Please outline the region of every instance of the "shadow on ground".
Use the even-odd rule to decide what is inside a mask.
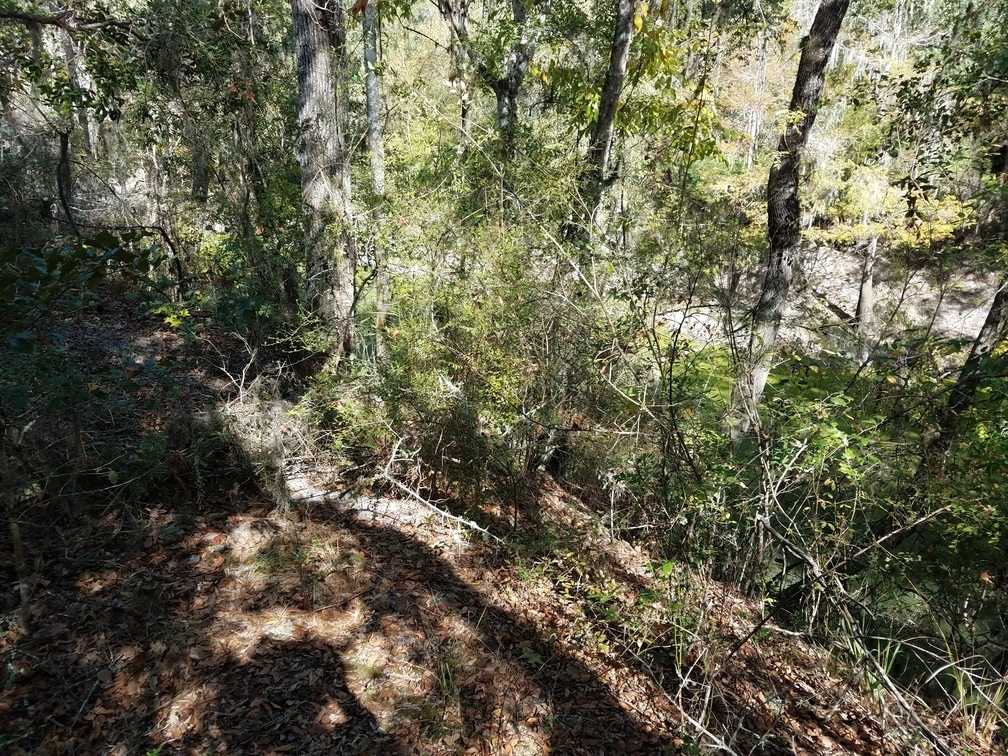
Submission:
[[[184,532],[172,532],[157,509],[147,524],[147,541],[109,545],[107,557],[84,567],[69,555],[46,564],[36,592],[37,634],[3,648],[8,679],[0,697],[0,751],[7,753],[173,753],[177,752],[404,753],[673,753],[671,737],[650,732],[635,713],[626,710],[591,669],[565,652],[555,640],[489,601],[484,588],[465,581],[439,551],[399,531],[331,512],[313,522],[281,523],[253,503],[251,512],[225,511],[170,523]]]

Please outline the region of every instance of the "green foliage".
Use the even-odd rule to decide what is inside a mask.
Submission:
[[[17,348],[34,338],[31,328],[57,304],[68,299],[71,307],[79,307],[88,299],[93,299],[95,290],[108,276],[119,277],[134,289],[150,288],[155,282],[149,277],[166,259],[158,246],[143,245],[145,234],[137,232],[116,236],[107,231],[93,237],[39,249],[8,247],[0,248],[0,320],[3,324],[2,335],[11,347]]]

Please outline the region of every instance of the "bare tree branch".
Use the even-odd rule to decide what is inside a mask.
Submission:
[[[38,14],[25,11],[0,9],[0,20],[8,20],[20,22],[27,25],[36,24],[41,25],[56,26],[71,34],[98,30],[112,26],[132,33],[132,23],[116,19],[98,19],[83,21],[76,21],[72,10],[67,10],[51,15]]]

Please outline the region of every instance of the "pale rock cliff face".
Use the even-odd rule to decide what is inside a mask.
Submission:
[[[997,287],[997,275],[967,270],[954,273],[943,283],[937,282],[932,271],[926,268],[899,270],[881,250],[874,277],[875,306],[874,313],[876,338],[889,342],[926,333],[941,339],[972,341],[980,331]],[[852,341],[853,325],[860,287],[862,258],[856,249],[806,248],[781,326],[781,341],[792,348],[814,353],[821,349],[839,351]],[[723,308],[715,302],[695,302],[688,311],[678,310],[664,313],[659,323],[672,332],[681,327],[683,336],[697,344],[725,344],[726,323]],[[736,324],[744,313],[746,304],[735,301]]]
[[[936,281],[931,270],[924,268],[899,270],[880,253],[875,274],[875,313],[876,331],[886,342],[926,330],[938,338],[972,340],[980,331],[997,286],[997,275],[964,270],[953,274],[942,284]],[[829,312],[833,326],[841,323],[839,310],[851,317],[855,314],[859,290],[862,260],[857,251],[819,247],[807,253],[803,260],[804,280],[785,316],[785,335],[812,348],[823,345],[823,329],[810,330],[802,324],[821,321],[819,315]]]

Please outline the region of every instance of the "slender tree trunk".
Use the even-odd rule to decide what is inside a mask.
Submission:
[[[953,434],[956,421],[972,407],[979,384],[984,377],[986,367],[999,343],[1004,339],[1006,327],[1008,323],[1008,276],[1002,276],[998,283],[998,289],[980,332],[974,341],[969,355],[950,393],[942,424],[941,434],[948,437]]]
[[[344,202],[344,209],[348,220],[352,216],[350,159],[347,150],[349,126],[349,104],[350,100],[349,79],[349,62],[346,39],[347,23],[345,4],[346,0],[323,0],[323,4],[327,3],[329,32],[335,80],[335,104],[338,148],[337,155],[338,174]],[[348,233],[347,238],[348,245],[352,249],[352,238]]]
[[[376,70],[377,62],[377,31],[378,25],[376,0],[368,0],[364,10],[363,23],[364,61],[367,129],[368,145],[372,177],[372,188],[374,195],[378,198],[384,197],[385,191],[384,145],[383,140],[379,86],[379,78]]]
[[[375,0],[367,0],[363,18],[363,30],[366,104],[369,150],[372,178],[372,188],[375,204],[374,212],[380,217],[383,211],[381,206],[385,195],[385,173],[379,78],[376,69],[378,58],[378,14]],[[387,357],[388,351],[385,335],[385,323],[389,297],[388,273],[384,250],[379,248],[375,254],[375,342],[376,358],[383,359]]]
[[[457,154],[460,159],[468,149],[471,116],[469,83],[470,63],[468,33],[468,0],[438,0],[438,8],[449,26],[451,39],[450,45],[451,59],[454,70],[451,78],[459,89],[460,114],[460,136]]]
[[[610,166],[615,130],[615,122],[624,83],[634,29],[633,22],[636,5],[635,0],[619,0],[615,13],[614,34],[606,77],[603,85],[598,115],[592,133],[586,157],[586,167],[582,187],[582,197],[585,203],[584,224],[587,229],[598,225],[606,186],[609,182]]]
[[[82,90],[89,90],[93,80],[89,73],[81,50],[70,33],[64,29],[60,31],[64,58],[71,85]],[[97,158],[99,137],[99,123],[92,120],[90,108],[85,107],[77,107],[77,120],[84,136],[84,142],[93,158]],[[71,23],[74,19],[72,14],[65,19]]]
[[[206,205],[209,196],[210,174],[209,155],[202,134],[193,125],[190,144],[192,159],[192,179],[190,193],[190,199],[199,204]]]
[[[760,70],[754,85],[754,90],[757,101],[754,108],[748,112],[749,125],[748,130],[750,142],[746,159],[746,170],[751,169],[757,157],[759,138],[763,124],[764,112],[760,107],[760,101],[765,90],[768,58],[767,41],[764,37],[758,57]]]
[[[60,156],[57,168],[57,184],[60,201],[66,220],[75,236],[79,236],[79,231],[71,208],[73,189],[69,150],[70,150],[69,138],[70,133],[62,130],[59,134],[60,142]]]
[[[539,34],[550,7],[550,1],[543,2],[538,11],[536,25],[531,28],[527,21],[526,0],[511,0],[512,22],[520,29],[520,36],[505,54],[504,76],[496,76],[488,62],[475,56],[468,32],[468,12],[469,0],[438,0],[438,7],[451,28],[454,39],[453,46],[458,70],[461,61],[472,62],[479,77],[494,93],[496,98],[496,123],[503,149],[504,157],[510,157],[513,151],[517,125],[517,101],[529,66],[537,48]],[[463,123],[467,117],[467,106],[463,100]],[[464,85],[464,80],[460,75],[460,83]]]
[[[800,248],[800,227],[801,211],[798,193],[799,168],[809,133],[813,127],[821,97],[828,63],[850,0],[822,0],[809,33],[802,41],[802,51],[789,110],[789,122],[778,144],[778,162],[771,168],[767,189],[769,256],[760,297],[753,311],[748,346],[742,357],[741,371],[735,384],[727,418],[732,447],[737,450],[742,439],[758,422],[758,405],[766,383]]]
[[[861,280],[855,316],[857,325],[859,353],[860,362],[864,365],[870,356],[870,343],[874,328],[874,290],[873,286],[874,268],[877,257],[877,249],[878,237],[874,235],[865,249]]]
[[[355,260],[348,236],[348,184],[343,137],[336,108],[338,65],[333,54],[329,29],[333,23],[342,20],[341,0],[321,0],[322,6],[314,0],[291,0],[298,78],[300,143],[298,156],[301,172],[302,205],[307,265],[306,298],[309,309],[326,323],[331,333],[332,359],[338,360],[347,355],[352,346],[352,326]]]

